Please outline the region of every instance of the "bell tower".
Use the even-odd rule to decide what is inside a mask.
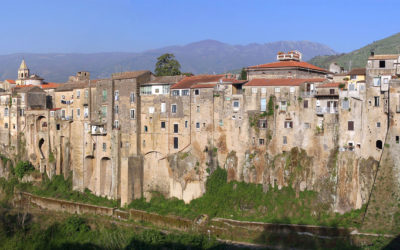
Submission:
[[[23,85],[25,79],[29,78],[29,70],[26,64],[24,59],[23,59],[20,66],[18,70],[18,80],[16,81],[17,85]]]

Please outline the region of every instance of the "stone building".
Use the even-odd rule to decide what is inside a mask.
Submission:
[[[61,174],[72,177],[74,189],[83,191],[87,188],[97,195],[121,200],[121,204],[126,204],[137,198],[151,198],[153,191],[159,192],[168,197],[176,197],[187,202],[202,195],[205,191],[205,183],[209,175],[218,167],[226,168],[229,179],[261,184],[266,192],[271,187],[290,186],[298,192],[306,190],[317,191],[321,199],[330,203],[332,209],[341,212],[360,207],[366,203],[372,183],[372,169],[379,161],[387,136],[388,126],[397,127],[389,123],[390,115],[395,118],[400,111],[397,79],[398,55],[374,55],[369,58],[365,69],[355,69],[336,78],[329,71],[301,61],[301,53],[295,51],[277,54],[278,62],[246,67],[249,81],[243,81],[227,75],[212,75],[156,77],[149,71],[140,71],[116,73],[106,79],[90,79],[90,72],[79,72],[64,84],[53,84],[15,88],[14,92],[0,92],[0,135],[2,139],[2,150],[12,156],[13,148],[23,144],[26,152],[19,151],[37,167],[50,176]],[[26,69],[22,66],[20,76],[25,78]],[[297,159],[296,165],[290,165],[288,159]],[[23,137],[26,144],[19,143]],[[12,130],[14,123],[17,130]]]

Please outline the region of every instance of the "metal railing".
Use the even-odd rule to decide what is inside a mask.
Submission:
[[[338,108],[336,107],[316,107],[316,113],[320,115],[321,114],[331,113],[332,114],[337,114],[338,112]]]

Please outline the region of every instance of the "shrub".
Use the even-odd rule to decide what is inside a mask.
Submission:
[[[35,170],[35,168],[29,163],[31,162],[25,161],[22,161],[18,162],[15,168],[15,174],[18,178],[22,179],[24,175]]]

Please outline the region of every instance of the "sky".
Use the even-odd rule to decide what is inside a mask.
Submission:
[[[182,45],[206,39],[212,39],[231,44],[265,43],[284,40],[306,40],[326,44],[338,52],[349,52],[356,49],[399,32],[398,12],[400,5],[400,0],[328,0],[211,0],[50,0],[1,0],[0,43],[0,54],[22,53],[83,53],[106,52],[138,52],[173,45]]]

